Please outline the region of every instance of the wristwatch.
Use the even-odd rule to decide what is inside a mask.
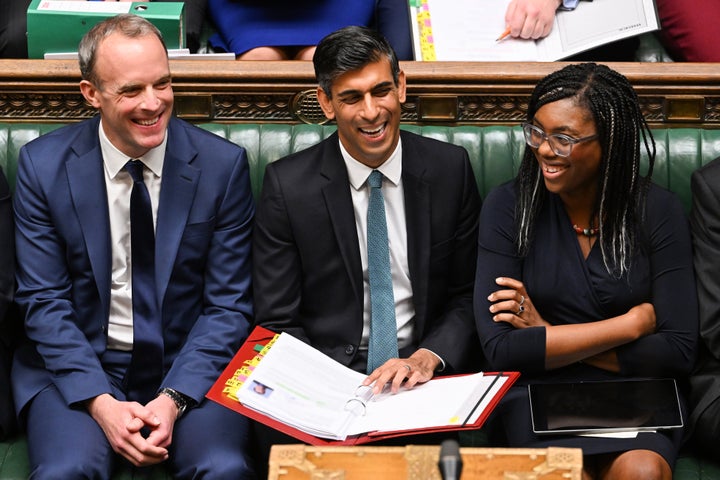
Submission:
[[[559,8],[559,10],[568,11],[574,10],[577,6],[579,2],[579,0],[562,0],[562,4]]]
[[[188,397],[171,388],[166,387],[161,389],[158,393],[158,395],[165,395],[169,397],[175,404],[178,409],[178,419],[182,416],[188,407],[190,401]]]

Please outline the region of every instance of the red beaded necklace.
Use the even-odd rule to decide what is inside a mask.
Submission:
[[[573,228],[575,230],[576,234],[581,235],[588,237],[592,237],[597,236],[599,232],[599,228],[581,228],[577,225],[575,224],[574,223]]]

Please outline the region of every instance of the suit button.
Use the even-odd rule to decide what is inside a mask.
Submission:
[[[356,348],[352,345],[348,345],[345,350],[345,352],[347,355],[351,355],[354,353],[355,349]]]

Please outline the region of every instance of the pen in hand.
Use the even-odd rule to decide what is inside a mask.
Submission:
[[[508,26],[504,31],[496,40],[496,42],[499,42],[506,38],[506,37],[510,35],[511,31],[511,30]]]

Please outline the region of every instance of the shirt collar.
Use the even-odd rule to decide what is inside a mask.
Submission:
[[[99,128],[99,139],[104,162],[110,178],[114,178],[124,167],[127,162],[130,158],[114,146],[107,137],[102,127],[102,121],[100,121]],[[167,131],[162,143],[149,151],[138,159],[142,161],[149,170],[151,170],[156,177],[161,177],[167,142]]]
[[[340,150],[347,169],[350,184],[356,190],[363,188],[370,174],[374,170],[378,170],[391,182],[396,186],[400,183],[402,172],[402,143],[400,139],[395,149],[388,159],[381,165],[375,169],[371,168],[352,157],[344,147],[341,141],[339,141]]]

